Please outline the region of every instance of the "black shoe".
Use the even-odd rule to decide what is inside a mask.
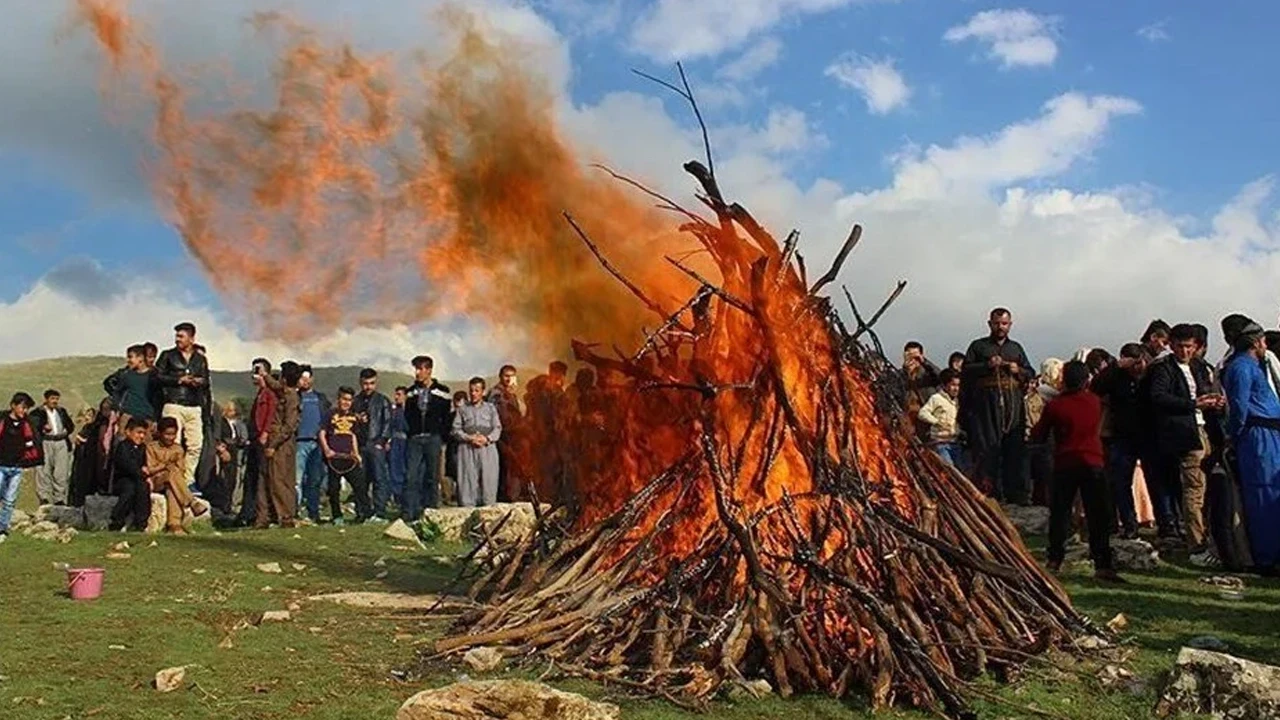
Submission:
[[[1096,580],[1114,584],[1128,584],[1128,581],[1123,578],[1113,569],[1099,569],[1095,571],[1094,576]]]

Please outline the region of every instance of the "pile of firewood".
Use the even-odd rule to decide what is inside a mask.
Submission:
[[[607,262],[584,229],[567,219],[604,266],[660,317],[636,353],[600,356],[584,345],[574,347],[579,359],[621,380],[610,408],[616,436],[604,450],[604,472],[577,479],[575,501],[539,518],[535,532],[501,547],[486,547],[466,582],[478,608],[461,615],[451,633],[434,646],[438,658],[481,646],[499,647],[509,656],[695,706],[728,685],[766,679],[781,695],[803,692],[866,696],[875,708],[900,703],[969,718],[972,681],[984,672],[1007,678],[1031,657],[1097,630],[1073,610],[1063,589],[1037,566],[1006,517],[969,482],[922,446],[899,420],[901,388],[871,329],[884,308],[865,321],[846,291],[857,326],[850,330],[820,290],[832,282],[862,233],[856,226],[829,272],[810,285],[794,232],[780,244],[741,207],[722,198],[709,158],[687,164],[715,218],[706,219],[654,194],[686,219],[683,229],[698,238],[721,278],[717,283],[685,262],[668,260],[692,280],[693,296],[679,308],[666,309]]]

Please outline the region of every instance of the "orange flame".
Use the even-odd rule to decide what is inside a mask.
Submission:
[[[115,102],[138,96],[119,89],[121,79],[136,82],[154,107],[157,157],[152,172],[163,208],[222,298],[259,336],[300,339],[354,326],[390,326],[465,315],[528,335],[541,357],[567,349],[571,333],[606,342],[634,340],[645,313],[598,265],[560,215],[570,209],[616,265],[646,283],[660,303],[685,293],[689,285],[647,259],[688,247],[665,217],[602,173],[590,169],[554,125],[554,98],[545,81],[520,63],[524,52],[461,8],[445,8],[437,19],[455,37],[451,56],[419,63],[415,77],[398,69],[395,57],[368,57],[276,14],[257,14],[253,23],[263,37],[281,36],[273,72],[271,108],[193,113],[202,97],[165,68],[159,53],[116,1],[76,0],[77,19],[88,26],[111,63],[107,97]]]

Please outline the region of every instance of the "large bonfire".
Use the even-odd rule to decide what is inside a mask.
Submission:
[[[195,121],[186,114],[182,90],[124,16],[106,0],[79,0],[76,6],[110,60],[111,81],[131,69],[156,105],[157,183],[185,242],[229,300],[264,310],[255,316],[264,331],[298,338],[338,312],[408,323],[440,311],[515,314],[545,343],[579,333],[610,344],[631,336],[633,349],[608,353],[574,342],[575,357],[597,369],[603,386],[593,421],[579,424],[568,463],[528,461],[537,487],[566,501],[540,516],[535,532],[504,546],[488,541],[467,590],[478,602],[435,647],[439,657],[482,645],[683,703],[697,702],[732,684],[763,678],[779,691],[866,695],[876,708],[899,702],[969,717],[966,688],[980,673],[1012,671],[1029,657],[1094,629],[1073,610],[1062,588],[1037,566],[998,507],[916,441],[902,423],[895,372],[876,349],[862,344],[880,313],[847,327],[825,294],[862,233],[856,226],[829,271],[812,282],[797,251],[797,232],[780,242],[721,191],[711,159],[686,163],[708,211],[699,215],[620,177],[588,175],[554,130],[549,105],[469,23],[462,22],[457,56],[424,75],[434,104],[410,120],[397,115],[391,76],[347,47],[329,48],[310,33],[291,31],[277,74],[277,107]],[[434,285],[458,265],[486,270],[446,305]],[[636,195],[657,200],[678,224],[635,202]],[[408,161],[401,151],[406,133],[416,139],[422,155]],[[393,273],[387,282],[356,282],[372,270]]]

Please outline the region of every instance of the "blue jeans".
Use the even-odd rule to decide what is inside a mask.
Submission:
[[[0,467],[0,533],[8,534],[12,516],[16,503],[22,479],[22,469],[15,467]]]
[[[963,450],[958,443],[951,442],[934,444],[930,447],[936,454],[953,467],[963,472]]]
[[[1137,448],[1134,444],[1123,440],[1114,440],[1107,444],[1106,472],[1111,492],[1112,502],[1121,527],[1126,532],[1137,532],[1138,523],[1133,495],[1133,480],[1139,456]]]
[[[299,507],[305,506],[309,517],[313,520],[318,520],[320,516],[319,506],[321,485],[327,480],[322,452],[318,442],[298,440],[295,461],[296,473],[295,478],[296,488],[299,498]]]
[[[367,483],[372,489],[372,514],[376,516],[385,516],[387,506],[391,493],[388,454],[387,450],[380,449],[371,444],[361,448],[361,453],[367,472]]]
[[[439,486],[437,473],[443,444],[442,438],[437,435],[420,435],[409,438],[407,442],[407,453],[408,465],[402,512],[402,517],[408,522],[420,520],[424,507],[439,508]]]
[[[407,470],[407,438],[393,438],[390,445],[389,458],[389,489],[391,497],[394,497],[399,505],[403,505],[404,489]]]

